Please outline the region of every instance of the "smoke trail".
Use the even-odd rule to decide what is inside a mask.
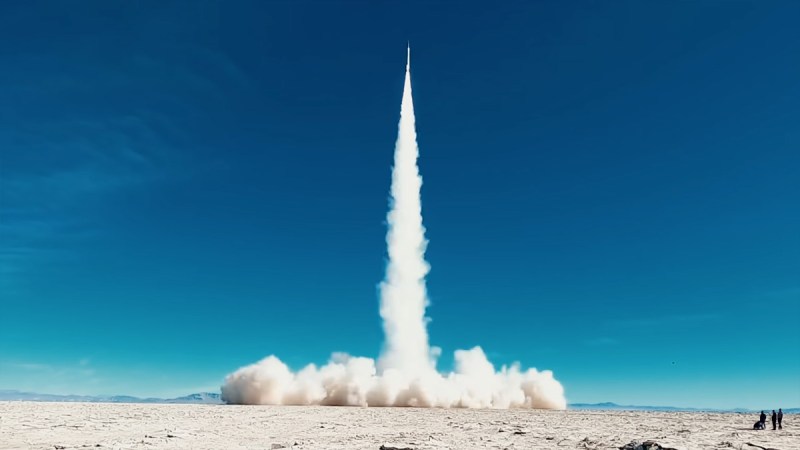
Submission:
[[[388,214],[388,225],[387,242],[389,258],[385,280],[381,286],[381,312],[386,340],[384,351],[379,361],[379,369],[401,369],[404,373],[418,375],[432,369],[424,314],[427,303],[425,277],[430,268],[424,258],[427,242],[424,235],[425,231],[422,221],[420,191],[422,182],[417,165],[419,151],[416,140],[415,122],[410,75],[410,51],[409,47],[398,134],[395,151],[391,190],[391,208]]]
[[[410,76],[410,52],[409,48],[398,136],[395,149],[387,239],[389,259],[385,279],[381,286],[381,314],[386,340],[377,367],[373,359],[335,353],[327,364],[319,368],[312,364],[295,373],[275,356],[270,356],[254,364],[243,367],[227,376],[221,389],[224,402],[239,404],[458,407],[481,408],[540,408],[563,409],[567,406],[562,386],[549,371],[521,370],[518,364],[496,370],[480,347],[455,351],[455,371],[448,374],[439,373],[435,367],[435,355],[429,347],[425,314],[427,299],[425,280],[429,267],[424,258],[427,243],[422,221],[420,191],[422,182],[417,164],[418,151]]]

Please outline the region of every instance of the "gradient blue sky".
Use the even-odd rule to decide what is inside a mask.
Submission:
[[[274,352],[294,367],[325,362],[332,351],[377,357],[382,341],[376,290],[385,266],[385,219],[407,41],[411,39],[413,80],[424,182],[423,206],[430,244],[431,341],[445,350],[440,369],[450,369],[453,350],[481,344],[496,365],[514,362],[554,371],[571,401],[690,406],[774,408],[800,405],[800,41],[798,2],[504,2],[500,4],[376,2],[101,2],[1,2],[0,13],[0,388],[55,393],[169,395],[217,389],[226,373]]]

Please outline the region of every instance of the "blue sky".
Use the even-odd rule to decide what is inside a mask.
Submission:
[[[796,26],[800,5],[794,2],[524,2],[500,4],[376,2],[99,2],[1,3],[0,16],[0,389],[89,394],[175,395],[218,388],[224,375],[273,352],[294,367],[325,362],[332,351],[377,357],[382,342],[376,290],[385,266],[385,217],[408,38],[412,42],[412,69],[423,178],[423,210],[429,238],[431,341],[445,350],[439,368],[449,369],[453,350],[481,345],[493,361],[554,370],[570,401],[689,406],[774,408],[800,405],[800,156],[800,33]]]

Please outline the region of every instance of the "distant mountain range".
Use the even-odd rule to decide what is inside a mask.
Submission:
[[[9,390],[0,390],[0,401],[31,401],[54,402],[90,402],[123,403],[180,404],[223,404],[219,393],[202,392],[175,398],[166,399],[158,398],[142,398],[122,395],[114,396],[93,396],[71,395],[42,394]],[[573,403],[568,405],[569,409],[578,410],[620,410],[643,411],[708,412],[730,412],[751,413],[759,411],[742,408],[730,409],[696,408],[661,406],[644,406],[622,405],[610,402],[601,403]],[[800,408],[783,408],[784,413],[791,414],[800,414]]]
[[[142,398],[122,395],[112,396],[94,396],[72,395],[42,394],[11,390],[0,390],[0,401],[6,400],[23,401],[64,402],[95,402],[118,403],[148,403],[201,404],[223,404],[219,393],[211,393],[205,392],[192,394],[180,397],[167,399],[157,398]]]
[[[674,407],[668,406],[649,406],[627,405],[621,405],[610,402],[605,402],[601,403],[573,403],[568,405],[569,409],[582,410],[620,410],[643,411],[656,411],[695,412],[730,412],[751,413],[761,411],[752,409],[740,408],[728,409],[708,408]],[[800,413],[800,408],[783,408],[783,413],[792,414]]]

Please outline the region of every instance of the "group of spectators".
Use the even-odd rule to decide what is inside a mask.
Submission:
[[[782,409],[779,408],[778,412],[776,414],[775,410],[772,410],[771,420],[772,422],[773,430],[782,429],[782,424],[783,414]],[[762,409],[760,416],[760,420],[754,424],[754,429],[759,429],[763,430],[766,429],[766,422],[767,416]]]

